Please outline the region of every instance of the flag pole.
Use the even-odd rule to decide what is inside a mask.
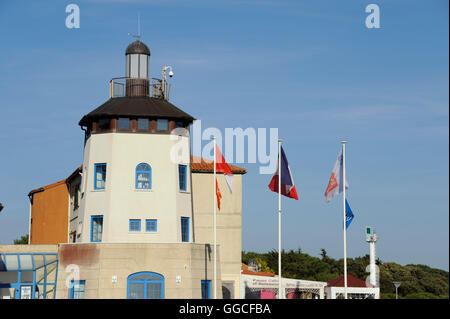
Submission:
[[[341,141],[342,147],[342,159],[343,163],[342,170],[343,178],[342,182],[343,186],[343,226],[344,248],[344,299],[347,299],[347,258],[346,237],[346,207],[345,203],[346,199],[346,167],[345,163],[346,163],[345,151],[346,141]]]
[[[213,201],[214,207],[213,215],[214,241],[214,269],[213,273],[214,279],[213,277],[214,285],[214,299],[217,299],[217,253],[216,248],[217,250],[216,235],[216,213],[217,205],[216,200],[217,202],[216,193],[217,195],[216,182],[216,138],[214,135],[213,139],[214,143],[214,174],[213,172],[214,181],[213,179],[214,189]]]
[[[281,279],[282,281],[281,272],[281,145],[282,141],[280,138],[278,141],[278,197],[278,278],[279,276],[278,285],[278,299],[282,299],[282,288]]]

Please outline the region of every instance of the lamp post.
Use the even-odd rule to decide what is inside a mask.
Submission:
[[[395,287],[396,291],[396,299],[398,299],[398,287],[400,287],[401,283],[402,282],[392,282]]]

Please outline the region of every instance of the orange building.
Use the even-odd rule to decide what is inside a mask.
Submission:
[[[68,227],[69,191],[66,183],[66,179],[54,183],[31,191],[28,195],[31,202],[30,231],[30,244],[50,244],[67,243],[68,239]]]

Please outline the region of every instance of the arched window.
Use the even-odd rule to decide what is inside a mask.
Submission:
[[[145,163],[141,163],[137,165],[136,170],[136,183],[135,185],[136,189],[151,189],[151,166]]]
[[[127,299],[164,299],[164,277],[159,274],[151,272],[141,272],[130,275],[127,280]]]

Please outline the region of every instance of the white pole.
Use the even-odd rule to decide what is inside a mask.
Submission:
[[[214,175],[213,173],[214,181],[213,180],[214,188],[214,201],[213,199],[214,207],[213,217],[214,239],[214,269],[213,273],[214,279],[213,278],[214,284],[214,299],[217,299],[217,256],[216,229],[216,210],[217,202],[216,204],[217,199],[216,196],[217,192],[216,185],[216,137],[213,137],[214,145]]]
[[[278,275],[279,279],[278,284],[278,299],[283,299],[282,289],[282,285],[281,280],[282,280],[281,271],[281,145],[282,141],[280,138],[278,141],[279,150],[278,167]]]
[[[343,179],[342,181],[343,185],[343,224],[344,246],[344,299],[347,299],[347,262],[346,241],[346,188],[346,174],[345,155],[345,151],[346,141],[342,141],[342,155],[343,165],[342,169]]]

